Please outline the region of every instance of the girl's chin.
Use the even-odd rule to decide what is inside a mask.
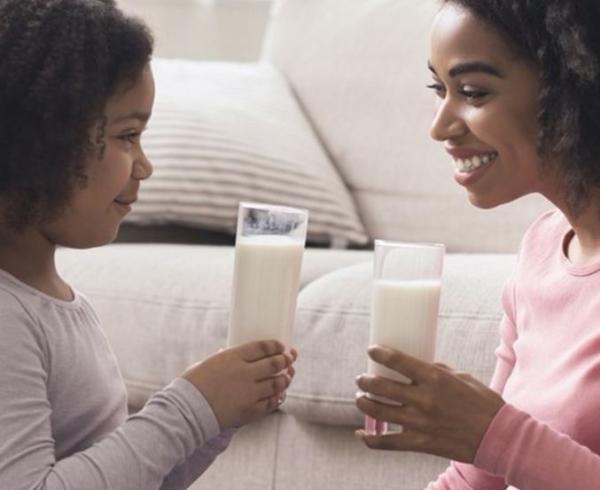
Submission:
[[[97,228],[92,230],[85,234],[81,233],[76,236],[68,236],[57,242],[57,245],[70,248],[79,249],[85,249],[97,247],[111,243],[116,239],[119,229],[118,225],[116,228],[106,229],[101,230]]]

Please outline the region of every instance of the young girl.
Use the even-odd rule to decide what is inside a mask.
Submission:
[[[193,366],[149,400],[144,409],[128,418],[125,388],[114,357],[100,328],[98,319],[85,297],[68,286],[56,271],[54,258],[56,246],[91,247],[111,242],[135,199],[141,182],[153,172],[141,148],[140,136],[151,114],[155,88],[149,64],[153,38],[141,23],[124,16],[111,0],[0,0],[0,255],[0,489],[123,490],[180,489],[187,488],[228,445],[233,429],[276,409],[293,375],[294,350],[288,353],[278,341],[255,342],[225,350]]]
[[[600,29],[600,2],[589,0],[446,0],[433,25],[429,66],[439,103],[430,133],[444,144],[456,167],[455,180],[467,190],[470,201],[480,208],[490,208],[538,191],[558,208],[541,216],[528,230],[522,242],[517,269],[503,291],[504,317],[501,324],[501,343],[497,350],[497,364],[490,388],[443,365],[424,363],[397,351],[379,346],[370,348],[371,358],[411,378],[413,384],[401,384],[363,374],[357,381],[360,389],[403,403],[400,407],[378,403],[360,395],[357,407],[370,416],[403,425],[402,433],[375,436],[357,432],[371,448],[420,451],[458,460],[428,490],[485,490],[516,488],[523,490],[587,490],[598,487],[600,480],[600,260]]]

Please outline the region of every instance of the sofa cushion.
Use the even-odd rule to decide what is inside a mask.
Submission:
[[[434,95],[424,86],[432,81],[427,66],[430,23],[441,2],[437,0],[278,0],[272,13],[263,50],[263,59],[270,61],[284,74],[354,197],[370,237],[410,241],[431,241],[445,243],[451,252],[515,252],[525,227],[549,205],[540,196],[530,196],[522,201],[484,212],[470,205],[464,191],[453,180],[453,164],[440,145],[429,138],[429,128],[434,108]]]
[[[224,347],[227,331],[234,252],[233,247],[141,244],[121,244],[82,251],[61,249],[57,256],[59,268],[66,280],[89,297],[99,315],[108,338],[116,354],[127,387],[132,408],[139,408],[151,394],[165,385],[189,365]],[[308,249],[304,257],[293,344],[298,348],[297,374],[282,410],[309,421],[341,425],[360,425],[362,418],[354,405],[355,377],[366,369],[368,339],[372,253],[365,251],[337,251]],[[436,359],[469,372],[485,381],[489,381],[494,363],[493,350],[498,338],[497,327],[500,317],[500,290],[513,265],[514,257],[507,255],[450,255],[446,257],[440,313]]]
[[[129,394],[131,408],[139,408],[152,393],[166,385],[187,367],[224,347],[227,334],[234,255],[233,247],[150,244],[119,244],[86,250],[59,249],[57,256],[58,267],[65,279],[77,289],[87,295],[98,313],[109,341],[117,357]],[[305,253],[300,284],[301,288],[330,271],[370,259],[370,252],[309,249]]]
[[[295,331],[295,344],[301,353],[297,362],[297,375],[289,390],[284,410],[308,421],[338,425],[361,425],[363,418],[354,403],[356,390],[355,377],[366,371],[369,333],[369,319],[372,264],[366,263],[344,268],[321,277],[303,289],[299,295]],[[448,254],[445,260],[435,360],[470,373],[484,382],[489,382],[495,364],[494,349],[498,341],[498,325],[501,318],[500,296],[502,287],[514,264],[514,255],[474,255]],[[401,319],[397,320],[401,329]]]
[[[153,116],[143,139],[145,151],[154,166],[154,175],[141,186],[138,204],[125,221],[137,224],[176,224],[217,231],[235,232],[239,201],[265,202],[307,208],[310,212],[307,241],[338,244],[365,244],[368,240],[349,193],[302,113],[282,76],[269,64],[247,64],[155,59],[152,64],[156,82],[156,98]]]

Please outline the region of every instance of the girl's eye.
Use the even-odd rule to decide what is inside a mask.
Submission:
[[[129,143],[134,144],[141,134],[137,132],[133,133],[129,133],[121,136],[118,138]]]

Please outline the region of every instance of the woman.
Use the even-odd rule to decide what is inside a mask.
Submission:
[[[442,365],[426,363],[391,349],[375,346],[368,351],[371,358],[409,377],[414,382],[404,385],[366,374],[356,380],[361,390],[402,402],[402,407],[382,404],[360,395],[356,405],[369,416],[403,425],[403,432],[371,436],[359,430],[358,434],[371,448],[420,451],[457,460],[428,490],[487,489],[555,490],[596,488],[600,477],[600,425],[596,422],[600,402],[600,144],[600,2],[575,0],[537,2],[526,0],[446,0],[433,25],[429,65],[439,106],[430,131],[433,138],[443,143],[456,166],[455,181],[466,189],[470,202],[480,208],[492,208],[533,192],[541,193],[558,208],[535,220],[523,238],[516,271],[504,287],[500,345],[497,350],[497,364],[490,389],[470,376]]]

